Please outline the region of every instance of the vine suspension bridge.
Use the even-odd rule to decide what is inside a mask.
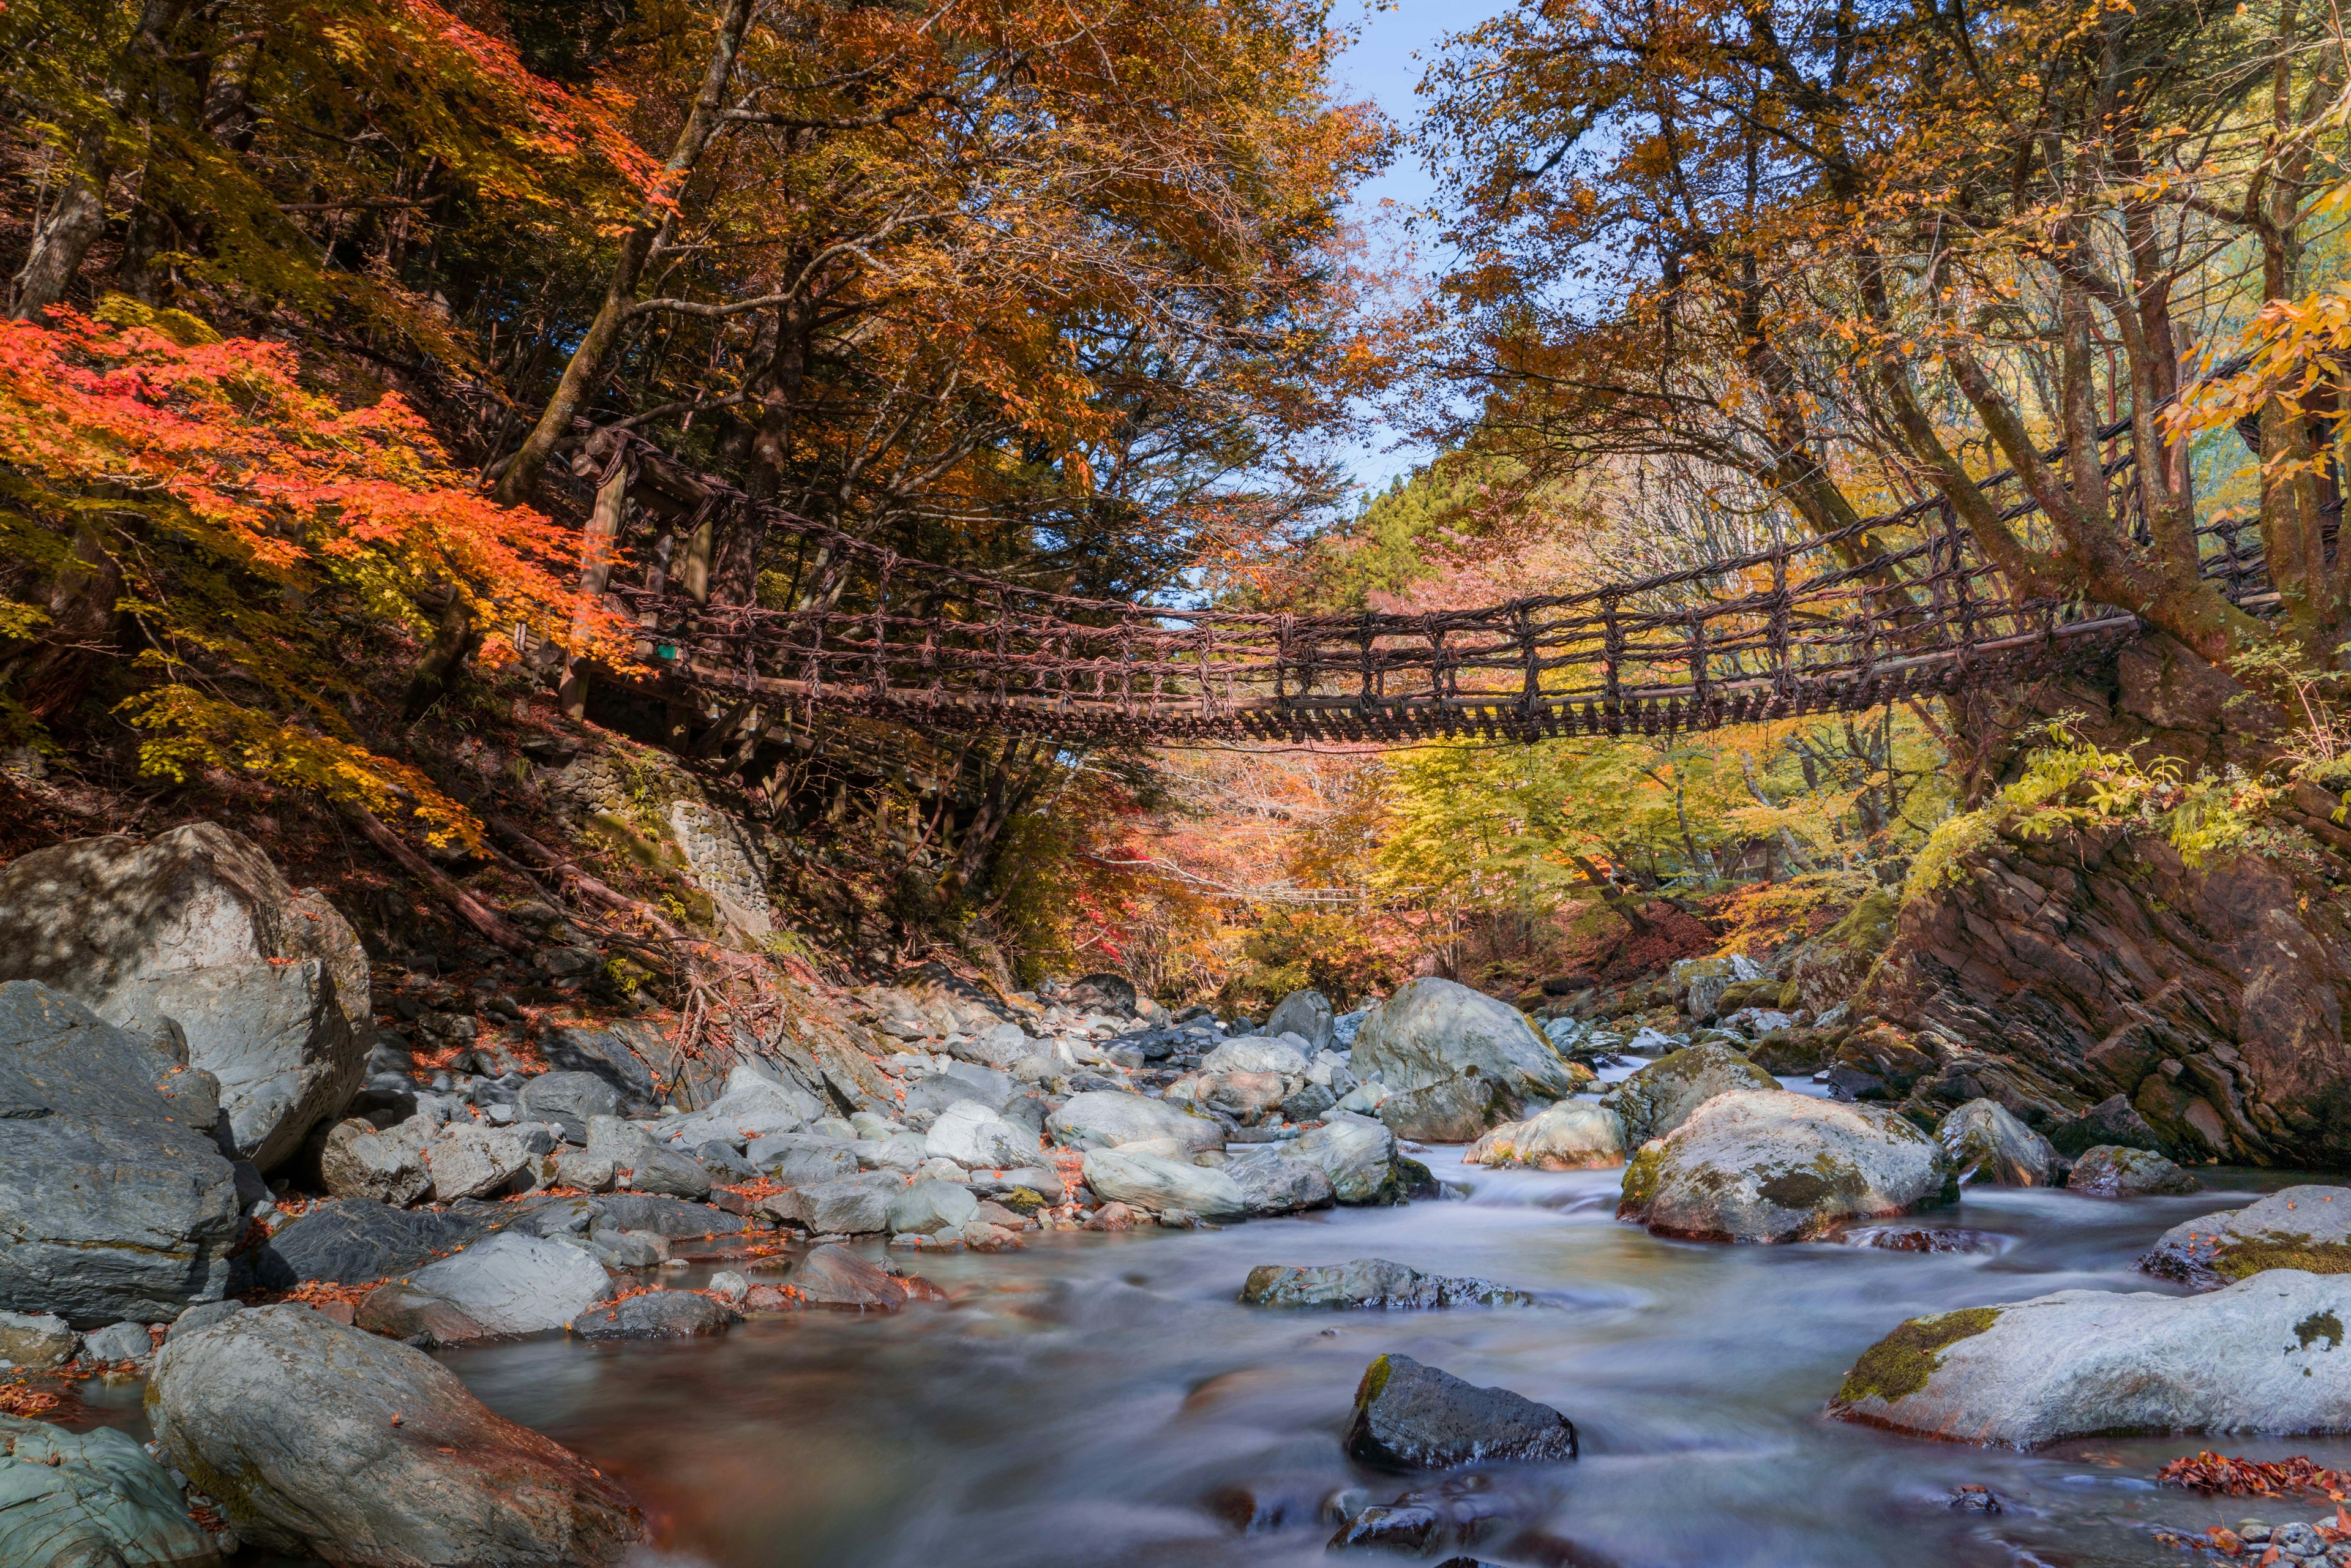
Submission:
[[[768,527],[800,538],[820,566],[806,608],[785,610],[699,603],[654,563],[609,580],[602,555],[632,510],[674,540],[753,500],[637,440],[604,432],[589,444],[601,469],[588,553],[590,583],[635,622],[653,689],[725,695],[778,709],[823,710],[946,731],[982,729],[1093,741],[1402,742],[1465,735],[1519,741],[1579,735],[1664,735],[1808,714],[1864,711],[1891,702],[2068,674],[2095,665],[2145,629],[2134,612],[2070,600],[2014,598],[1942,499],[1929,499],[1821,535],[1632,581],[1471,609],[1427,612],[1301,615],[1174,608],[1077,597],[922,561],[769,507]],[[2248,610],[2273,601],[2252,521],[2222,521],[2203,527],[2205,573]],[[2117,499],[2135,514],[2138,492],[2122,424],[2100,434]],[[1981,482],[2013,521],[2040,509],[2005,471]]]

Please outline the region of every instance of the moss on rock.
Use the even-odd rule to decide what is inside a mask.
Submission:
[[[1844,1379],[1836,1398],[1848,1405],[1874,1396],[1890,1404],[1924,1388],[1940,1364],[1940,1354],[1953,1343],[1986,1333],[2001,1314],[1997,1308],[1971,1308],[1907,1321],[1864,1354]]]
[[[2230,1244],[2213,1254],[2211,1270],[2232,1284],[2259,1272],[2279,1269],[2295,1270],[2316,1274],[2351,1274],[2351,1245],[2330,1242],[2293,1242],[2278,1239]]]

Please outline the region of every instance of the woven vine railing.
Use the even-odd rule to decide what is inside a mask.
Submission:
[[[1394,741],[1466,734],[1516,740],[1573,735],[1661,735],[1805,714],[1867,709],[1889,702],[2093,666],[2144,628],[2134,613],[2079,601],[2013,599],[1945,503],[1929,499],[1842,529],[1663,574],[1575,592],[1424,614],[1286,615],[1160,607],[1077,597],[914,559],[775,510],[768,517],[823,565],[795,591],[796,610],[702,605],[653,571],[609,589],[643,631],[639,652],[660,681],[944,729],[984,728],[1081,738]],[[672,515],[672,534],[753,502],[631,440],[606,444],[607,465],[626,464],[629,485]],[[2218,522],[2201,530],[2206,572],[2249,609],[2273,601],[2252,523]],[[2138,494],[2126,449],[2106,463],[2114,492],[2128,513]],[[2020,497],[2005,512],[2030,534],[2039,508]],[[2001,473],[1982,485],[1996,497],[2017,494],[2014,476]]]

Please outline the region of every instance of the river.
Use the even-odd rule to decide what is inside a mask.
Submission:
[[[872,1319],[818,1312],[748,1322],[717,1342],[611,1348],[554,1341],[483,1347],[445,1357],[490,1406],[580,1450],[633,1488],[653,1521],[664,1568],[1214,1568],[1328,1563],[1322,1500],[1353,1486],[1384,1502],[1409,1484],[1352,1467],[1339,1446],[1356,1379],[1374,1354],[1391,1350],[1558,1406],[1581,1430],[1578,1462],[1499,1479],[1517,1515],[1473,1549],[1487,1563],[1671,1568],[2169,1563],[2194,1559],[2152,1540],[2147,1527],[2315,1516],[2318,1506],[2202,1499],[2147,1484],[2161,1461],[2200,1447],[2194,1439],[2089,1441],[2029,1456],[1920,1441],[1823,1419],[1822,1406],[1858,1353],[1907,1316],[2074,1288],[2173,1291],[2130,1264],[2166,1227],[2293,1180],[2277,1173],[2207,1172],[2210,1191],[2189,1197],[2102,1200],[2047,1190],[1980,1189],[1922,1223],[1984,1231],[1991,1252],[1921,1254],[1836,1244],[1733,1248],[1660,1240],[1612,1218],[1621,1173],[1487,1173],[1440,1148],[1423,1157],[1469,1197],[1389,1209],[1343,1209],[1211,1231],[1042,1234],[1018,1254],[920,1258],[955,1302]],[[1537,1291],[1541,1307],[1420,1313],[1312,1313],[1243,1309],[1233,1298],[1252,1265],[1333,1263],[1370,1255]],[[2299,1451],[2351,1467],[2351,1441],[2231,1439],[2213,1446],[2269,1458]],[[1965,1482],[1991,1487],[2009,1506],[1996,1517],[1952,1510],[1945,1496]]]

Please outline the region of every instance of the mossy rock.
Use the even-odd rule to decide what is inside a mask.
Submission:
[[[1987,1332],[2001,1315],[1997,1308],[1972,1308],[1909,1320],[1864,1353],[1844,1380],[1836,1398],[1848,1406],[1873,1396],[1891,1404],[1925,1387],[1940,1363],[1940,1353],[1952,1344]]]

